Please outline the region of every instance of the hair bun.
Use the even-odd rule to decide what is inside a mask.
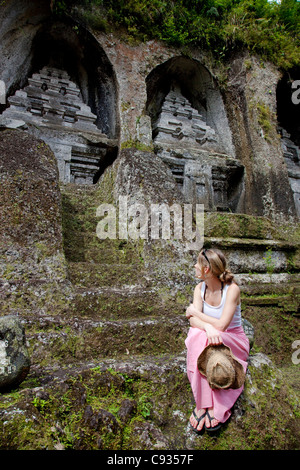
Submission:
[[[226,283],[224,284],[228,284],[231,283],[234,278],[234,276],[229,269],[225,269],[223,273],[219,276],[220,281]]]
[[[228,268],[227,270],[227,262],[225,256],[221,250],[217,249],[213,249],[205,249],[200,252],[198,256],[198,262],[200,266],[209,266],[212,275],[216,276],[222,282],[226,284],[230,284],[234,280],[234,276]]]

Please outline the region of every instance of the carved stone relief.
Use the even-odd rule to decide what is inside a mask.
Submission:
[[[13,96],[8,99],[10,105],[2,115],[2,119],[14,119],[24,121],[28,126],[28,130],[36,136],[41,138],[48,143],[57,158],[60,177],[60,181],[92,184],[97,174],[105,163],[106,154],[116,148],[116,142],[108,138],[105,134],[101,133],[95,123],[97,118],[91,111],[90,107],[83,102],[79,88],[70,78],[65,71],[54,68],[44,67],[39,73],[35,73],[32,77],[28,79],[29,84],[22,90],[18,90]]]
[[[153,126],[153,136],[156,152],[169,166],[178,185],[182,191],[186,200],[205,205],[205,210],[237,211],[242,197],[243,189],[244,167],[238,160],[224,153],[220,136],[206,121],[205,110],[201,113],[192,107],[190,102],[182,95],[179,87],[173,84],[162,105],[160,114]]]
[[[197,110],[193,108],[189,102],[181,93],[179,87],[174,86],[166,97],[162,107],[159,118],[153,127],[154,139],[156,143],[160,142],[174,144],[181,146],[197,147],[206,143],[215,144],[218,142],[217,136],[213,128],[207,125],[204,119]]]
[[[294,198],[296,208],[298,216],[300,216],[300,150],[298,146],[290,139],[290,134],[286,130],[279,126],[278,130],[281,135],[281,142],[284,158],[287,166],[289,179]]]

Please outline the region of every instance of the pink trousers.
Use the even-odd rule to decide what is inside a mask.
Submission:
[[[231,409],[237,399],[243,390],[244,386],[237,389],[211,389],[205,376],[200,373],[197,368],[197,360],[199,355],[208,344],[206,332],[197,328],[191,328],[185,341],[187,349],[187,375],[190,382],[197,409],[204,409],[213,407],[214,413],[214,417],[220,422],[225,422],[229,417],[231,413]],[[242,327],[238,327],[220,333],[224,344],[231,348],[233,354],[243,366],[245,373],[247,368],[247,360],[249,353],[249,341]]]

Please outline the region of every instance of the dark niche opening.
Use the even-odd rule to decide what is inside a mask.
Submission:
[[[209,72],[200,64],[194,60],[181,56],[183,57],[175,57],[156,67],[148,76],[146,80],[147,90],[147,100],[146,109],[149,116],[151,117],[152,125],[156,122],[162,107],[165,98],[170,91],[173,85],[177,85],[180,89],[182,94],[191,104],[197,111],[207,117],[207,84],[211,79]]]
[[[30,62],[26,67],[26,77],[18,72],[19,79],[11,89],[6,108],[3,113],[4,118],[23,120],[32,132],[48,144],[57,158],[60,180],[64,182],[74,182],[78,184],[95,184],[103,172],[114,160],[118,154],[119,124],[117,85],[114,70],[103,49],[90,32],[68,20],[60,21],[48,19],[38,29],[32,41],[30,52]]]
[[[118,138],[119,130],[119,122],[117,110],[117,90],[115,74],[111,64],[101,46],[89,32],[73,24],[69,24],[65,22],[56,22],[48,21],[40,30],[36,35],[32,45],[33,53],[33,57],[31,69],[31,74],[39,71],[45,66],[53,67],[58,69],[65,70],[73,81],[79,85],[83,100],[90,107],[92,112],[97,116],[96,124],[99,129],[110,138]]]
[[[204,204],[206,210],[219,211],[239,211],[244,188],[244,167],[235,157],[231,134],[221,93],[217,84],[209,70],[197,60],[182,56],[172,58],[155,68],[146,78],[147,94],[146,113],[151,117],[152,131],[155,151],[170,168],[179,188],[183,194],[186,201]]]
[[[290,134],[290,139],[300,148],[300,103],[298,103],[300,98],[300,92],[296,90],[300,89],[300,68],[295,68],[290,71],[285,73],[279,82],[278,82],[276,94],[277,102],[277,112],[278,124]],[[299,84],[294,83],[298,80]]]
[[[293,195],[297,215],[300,216],[300,68],[295,68],[284,74],[278,84],[276,93],[277,103],[278,130],[281,137],[281,143],[288,174],[290,185]]]

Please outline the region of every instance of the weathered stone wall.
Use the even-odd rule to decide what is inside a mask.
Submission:
[[[207,106],[208,125],[213,127],[224,145],[226,158],[234,158],[237,163],[237,170],[228,174],[227,163],[217,161],[214,168],[214,153],[207,154],[212,168],[206,165],[203,178],[198,175],[202,159],[201,153],[191,158],[198,161],[196,170],[192,164],[187,165],[187,180],[196,179],[205,192],[213,191],[212,186],[224,193],[214,199],[201,197],[210,210],[217,210],[221,200],[220,209],[287,220],[297,215],[279,137],[277,133],[276,102],[276,87],[281,75],[275,67],[247,55],[232,59],[228,64],[228,77],[223,69],[223,85],[219,88],[217,79],[219,71],[201,51],[189,51],[189,58],[183,56],[179,50],[173,49],[155,41],[132,45],[111,34],[88,31],[71,18],[57,20],[53,16],[48,2],[18,2],[18,8],[11,0],[1,5],[2,22],[0,28],[0,79],[5,81],[8,95],[12,95],[17,89],[24,87],[33,69],[46,64],[42,60],[61,62],[65,56],[65,66],[72,75],[76,75],[85,101],[98,116],[98,126],[104,132],[111,132],[110,137],[119,138],[120,148],[135,145],[153,147],[151,114],[149,104],[156,92],[158,101],[164,98],[162,91],[170,86],[167,82],[175,73],[194,106]],[[149,76],[160,67],[165,71],[165,82],[157,92],[155,79],[149,86]],[[194,198],[195,188],[184,190],[187,198]],[[227,179],[233,188],[232,193],[222,181]],[[207,176],[210,180],[211,189],[202,180]],[[203,70],[202,75],[195,72],[197,67]],[[212,185],[213,175],[217,175],[217,181]],[[172,67],[166,66],[169,60]]]
[[[0,226],[0,245],[1,261],[0,266],[1,300],[2,314],[7,313],[17,314],[25,308],[33,311],[40,308],[44,309],[54,298],[55,289],[59,291],[67,286],[67,270],[63,251],[61,217],[61,200],[59,188],[57,163],[53,154],[43,141],[34,138],[23,131],[1,131],[0,136],[0,197],[1,203]]]
[[[27,77],[31,68],[32,58],[32,43],[37,32],[50,15],[50,3],[45,1],[37,2],[28,2],[25,0],[21,0],[17,2],[11,1],[2,3],[0,12],[1,16],[0,33],[1,40],[0,43],[0,73],[1,79],[5,81],[7,93],[11,94],[17,89],[25,85]]]
[[[233,61],[229,77],[228,88],[224,94],[229,121],[231,126],[233,139],[237,154],[245,167],[246,174],[245,183],[244,212],[256,215],[263,215],[280,220],[295,215],[295,206],[292,199],[292,193],[288,178],[288,174],[282,151],[280,137],[277,131],[276,104],[276,87],[281,73],[271,64],[262,64],[257,58],[243,56]]]
[[[225,105],[233,143],[233,152],[238,160],[245,168],[244,188],[238,207],[239,212],[243,212],[255,215],[264,215],[272,218],[287,219],[296,215],[295,205],[288,178],[287,168],[283,156],[280,138],[277,132],[276,105],[276,87],[281,73],[270,63],[261,64],[260,59],[250,58],[246,55],[239,59],[233,60],[229,67],[228,85],[222,92]],[[149,43],[132,47],[122,44],[115,38],[110,38],[110,44],[105,36],[97,36],[99,40],[105,49],[114,67],[119,78],[121,103],[120,110],[122,125],[121,141],[137,139],[140,119],[145,111],[147,91],[143,79],[151,70],[175,56],[176,52],[156,43]],[[207,59],[195,53],[195,59],[207,66],[212,80],[216,72],[206,63]]]

